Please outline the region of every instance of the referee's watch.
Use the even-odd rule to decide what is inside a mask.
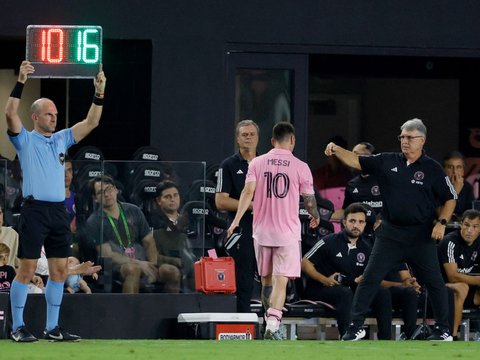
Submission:
[[[441,225],[446,226],[447,224],[447,220],[442,218],[443,219],[438,219],[438,221]]]

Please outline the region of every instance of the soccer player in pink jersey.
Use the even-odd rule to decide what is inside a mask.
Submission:
[[[266,325],[264,339],[281,340],[281,335],[279,330],[286,293],[288,279],[299,277],[301,273],[301,227],[299,217],[299,202],[301,194],[304,200],[305,207],[311,216],[310,226],[314,228],[318,226],[320,219],[314,194],[312,174],[307,164],[298,159],[292,154],[295,144],[295,130],[291,123],[281,122],[274,126],[271,142],[274,148],[264,155],[254,158],[249,165],[244,188],[240,197],[237,213],[228,231],[228,237],[239,224],[240,220],[251,202],[255,193],[253,205],[253,234],[255,251],[259,273],[262,279],[262,287],[272,287],[269,303],[269,307],[266,312]]]

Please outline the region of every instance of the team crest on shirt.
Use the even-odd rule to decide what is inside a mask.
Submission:
[[[357,255],[357,264],[355,265],[359,266],[363,266],[366,259],[366,257],[364,253],[360,252]]]
[[[371,194],[375,196],[379,196],[380,194],[379,186],[378,185],[374,185],[371,189]]]
[[[329,209],[321,208],[319,210],[320,215],[324,215],[325,216],[329,215],[330,211]]]
[[[59,160],[61,165],[64,165],[65,161],[65,155],[64,153],[60,153],[59,156]]]
[[[419,181],[423,180],[425,175],[424,174],[422,171],[418,171],[414,173],[414,179],[418,181]]]
[[[331,232],[329,230],[323,227],[319,227],[318,231],[322,237],[323,236],[327,235]]]
[[[415,172],[413,177],[415,178],[411,180],[412,185],[413,184],[416,184],[423,185],[422,179],[423,180],[425,176],[425,175],[422,171],[418,171],[416,172]]]
[[[477,257],[477,251],[475,251],[472,253],[471,260],[471,261],[475,261]]]

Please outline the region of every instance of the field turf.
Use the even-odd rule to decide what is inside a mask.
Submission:
[[[207,360],[219,359],[278,360],[282,359],[297,360],[315,359],[320,360],[347,359],[351,360],[372,359],[410,359],[414,360],[429,359],[441,360],[446,359],[478,359],[480,355],[480,342],[446,342],[438,343],[423,341],[366,341],[352,342],[307,340],[299,341],[252,341],[246,342],[236,341],[192,340],[83,340],[78,343],[52,343],[42,340],[36,343],[26,344],[15,343],[9,340],[0,340],[0,356],[1,360],[34,359],[90,360],[97,359],[113,360],[136,359],[156,359],[169,360],[184,359]]]

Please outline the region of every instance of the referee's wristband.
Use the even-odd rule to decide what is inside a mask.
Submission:
[[[99,106],[103,106],[104,102],[104,96],[102,93],[101,95],[96,93],[93,98],[92,103]]]
[[[10,95],[10,97],[21,99],[22,91],[23,93],[24,83],[17,81],[14,88],[13,89]]]

